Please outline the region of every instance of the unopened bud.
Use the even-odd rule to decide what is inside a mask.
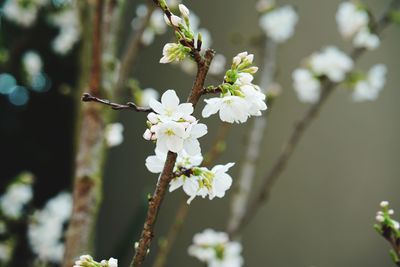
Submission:
[[[143,138],[146,140],[150,141],[152,137],[152,132],[148,129],[147,128],[143,135]]]
[[[381,207],[384,208],[388,207],[389,206],[389,202],[387,201],[382,201],[380,204]]]
[[[182,19],[179,17],[175,15],[172,15],[171,18],[172,25],[176,26],[174,27],[179,27],[180,24],[182,24]]]
[[[179,7],[180,13],[183,14],[181,15],[185,17],[189,17],[190,12],[188,8],[183,4],[179,4]]]

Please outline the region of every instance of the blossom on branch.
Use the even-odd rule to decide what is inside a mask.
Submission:
[[[357,81],[354,86],[354,92],[352,96],[352,99],[357,102],[368,101],[372,101],[377,99],[381,90],[382,90],[385,84],[386,80],[385,75],[386,77],[387,70],[386,66],[382,64],[377,64],[370,69],[366,77]]]
[[[164,152],[171,151],[179,154],[183,148],[190,154],[194,155],[200,153],[200,145],[197,139],[203,136],[207,133],[207,129],[206,125],[197,122],[196,118],[191,115],[193,112],[193,105],[190,103],[184,103],[180,104],[180,101],[174,90],[168,90],[161,96],[161,102],[154,99],[151,99],[149,104],[154,112],[148,114],[148,128],[143,135],[146,140],[155,140],[157,145],[157,149]]]
[[[118,267],[118,260],[114,258],[111,257],[109,260],[102,260],[101,262],[97,262],[89,255],[83,255],[75,262],[73,267]]]
[[[207,264],[207,266],[212,267],[238,267],[243,266],[243,257],[241,256],[242,248],[241,243],[234,241],[230,241],[228,235],[224,232],[217,232],[211,229],[207,229],[202,232],[197,234],[193,238],[193,243],[188,249],[188,253],[192,256]]]
[[[336,14],[336,21],[338,25],[340,34],[346,39],[353,39],[353,43],[354,47],[361,48],[365,48],[371,50],[376,49],[380,44],[380,40],[378,36],[372,32],[369,26],[370,22],[370,15],[363,5],[348,1],[340,3],[338,10]]]
[[[222,121],[233,123],[245,123],[250,116],[260,116],[262,115],[261,111],[268,109],[265,103],[266,96],[263,94],[258,86],[252,83],[254,74],[258,71],[258,67],[252,66],[254,55],[243,52],[234,57],[231,69],[227,71],[224,79],[224,83],[218,86],[221,91],[220,96],[204,100],[207,103],[202,112],[202,116],[206,118],[214,114],[219,112],[219,116]]]

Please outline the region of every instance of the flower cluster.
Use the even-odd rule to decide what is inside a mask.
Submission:
[[[114,258],[111,257],[109,260],[102,260],[101,262],[97,262],[89,255],[83,255],[75,262],[73,267],[118,267],[118,260]]]
[[[178,154],[177,160],[175,164],[174,171],[175,176],[170,183],[169,191],[171,192],[181,187],[182,187],[184,192],[190,197],[187,202],[189,205],[196,196],[207,197],[211,200],[216,197],[221,198],[225,196],[225,192],[232,186],[232,179],[230,175],[226,173],[235,163],[229,163],[225,165],[217,165],[210,170],[204,167],[199,167],[203,160],[202,154],[190,155],[183,150],[182,152]],[[146,161],[146,166],[148,170],[154,173],[161,173],[167,156],[167,154],[160,151],[156,150],[156,154],[147,158]]]
[[[353,40],[353,46],[361,48],[366,48],[372,50],[377,48],[380,44],[380,39],[376,34],[372,33],[369,27],[370,21],[369,13],[362,5],[348,1],[340,4],[336,16],[336,20],[338,25],[339,31],[344,38]]]
[[[48,0],[29,0],[25,1],[15,0],[6,0],[2,8],[2,12],[7,19],[23,27],[28,27],[32,26],[35,22],[37,18],[39,10],[49,2]]]
[[[207,266],[212,267],[239,267],[243,265],[243,259],[241,255],[242,247],[240,243],[234,241],[230,241],[228,235],[223,232],[217,232],[211,229],[207,229],[200,233],[196,234],[193,239],[193,245],[190,246],[188,250],[189,255],[195,257],[201,261],[207,263]]]
[[[157,145],[157,150],[164,152],[171,151],[177,153],[181,152],[183,149],[188,153],[192,155],[200,153],[200,145],[197,139],[203,136],[207,133],[207,129],[206,125],[200,123],[192,116],[193,110],[193,105],[190,103],[184,103],[180,104],[180,101],[174,90],[168,90],[161,96],[161,102],[154,99],[151,99],[149,103],[154,112],[148,114],[148,128],[143,135],[146,140],[155,140]]]
[[[33,178],[30,174],[25,174],[25,173],[16,178],[16,181],[9,185],[6,190],[5,194],[0,197],[0,208],[3,215],[9,219],[14,220],[18,220],[23,215],[23,211],[26,205],[32,200],[33,194],[32,188]]]
[[[277,43],[282,43],[289,39],[293,35],[295,27],[298,21],[298,16],[296,12],[292,6],[287,5],[280,7],[276,7],[274,3],[264,3],[264,1],[261,1],[258,3],[259,11],[263,13],[259,20],[259,24],[261,28],[267,36]]]
[[[218,86],[218,88],[221,92],[220,96],[204,100],[206,101],[206,105],[202,112],[203,117],[207,118],[219,111],[220,120],[231,123],[245,123],[250,116],[260,116],[262,115],[261,111],[268,109],[265,102],[266,96],[261,92],[260,87],[252,83],[254,74],[258,71],[258,67],[252,66],[254,55],[243,52],[233,58],[233,62],[230,70],[227,71],[224,79],[224,83]]]
[[[380,204],[381,210],[377,212],[376,217],[377,222],[374,226],[375,230],[383,237],[390,242],[393,248],[390,253],[394,262],[398,265],[400,264],[399,252],[400,244],[400,223],[392,218],[395,212],[391,209],[389,209],[389,201],[382,201]]]
[[[53,26],[59,29],[59,33],[53,41],[52,43],[52,47],[55,52],[61,55],[64,55],[71,51],[74,46],[79,40],[81,36],[81,26],[80,24],[78,2],[74,0],[72,1],[67,1],[63,4],[62,9],[55,13],[49,16],[49,23]]]
[[[28,227],[28,238],[32,251],[37,255],[39,259],[45,262],[50,262],[57,263],[61,262],[64,252],[64,244],[62,240],[64,228],[64,224],[69,220],[72,210],[72,196],[68,193],[61,193],[49,201],[48,201],[43,209],[34,213],[31,219],[31,221]]]
[[[320,80],[322,77],[326,77],[333,82],[339,83],[344,81],[348,72],[352,70],[354,65],[353,60],[348,56],[337,48],[332,46],[330,46],[325,48],[322,52],[312,54],[310,58],[307,61],[306,67],[297,69],[292,74],[294,81],[293,86],[300,100],[304,102],[314,103],[318,101],[320,96],[321,84]]]
[[[173,27],[175,30],[177,42],[173,43],[168,43],[164,46],[163,51],[163,56],[160,60],[160,63],[168,63],[182,61],[188,56],[189,56],[192,50],[196,46],[196,50],[201,50],[201,48],[203,41],[201,33],[195,34],[194,28],[191,24],[190,17],[190,12],[188,8],[183,4],[179,4],[179,9],[181,17],[171,14],[169,16],[165,15],[164,18],[167,25]]]
[[[354,87],[354,91],[352,97],[353,100],[357,102],[368,101],[372,101],[377,99],[381,90],[382,90],[384,86],[386,81],[386,77],[387,69],[385,65],[381,64],[377,64],[371,68],[366,76],[356,80]]]

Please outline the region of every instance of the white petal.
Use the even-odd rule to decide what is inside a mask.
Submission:
[[[179,99],[175,91],[170,89],[171,90],[168,90],[162,95],[161,100],[162,105],[166,108],[174,108],[178,107],[179,103]]]
[[[202,116],[205,118],[207,118],[216,113],[220,110],[222,104],[222,100],[219,98],[212,98],[210,99],[206,99],[205,102],[207,103],[202,112]]]

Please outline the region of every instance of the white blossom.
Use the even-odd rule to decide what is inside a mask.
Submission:
[[[223,232],[217,232],[211,229],[207,229],[200,233],[196,234],[193,239],[193,244],[188,248],[188,252],[191,256],[195,257],[201,261],[206,263],[210,267],[238,267],[243,266],[243,257],[241,256],[242,248],[241,243],[234,241],[229,241],[229,238],[227,234]]]
[[[228,95],[221,98],[212,98],[203,100],[207,103],[202,112],[202,117],[207,118],[216,113],[219,112],[219,116],[222,121],[232,123],[236,122],[237,123],[243,123],[247,121],[249,115],[247,111],[249,107],[247,102],[243,97],[235,96]]]
[[[156,126],[154,131],[156,135],[157,141],[157,148],[163,151],[171,151],[176,153],[182,150],[184,141],[185,133],[185,127],[180,123],[173,121],[168,121],[160,124]]]
[[[146,107],[150,106],[150,100],[153,99],[158,100],[159,98],[159,92],[156,90],[152,88],[146,88],[140,92],[139,102],[137,103],[141,106],[145,106]]]
[[[124,128],[122,124],[120,123],[111,123],[106,126],[105,133],[105,139],[108,147],[112,147],[120,145],[123,141],[124,140],[123,133]]]
[[[353,43],[354,47],[361,48],[365,48],[369,50],[373,50],[379,47],[380,43],[380,38],[376,35],[371,33],[369,29],[366,27],[364,27],[356,34],[353,40]]]
[[[320,76],[324,75],[328,77],[331,81],[336,82],[342,82],[345,78],[346,74],[352,69],[354,64],[352,59],[344,53],[334,46],[330,46],[325,48],[322,52],[312,54],[310,60],[310,66],[312,70],[316,75]]]
[[[179,4],[179,7],[178,5],[181,15],[184,17],[189,17],[190,13],[189,9],[183,4]]]
[[[61,193],[49,201],[48,201],[42,210],[35,212],[28,227],[28,239],[33,252],[37,255],[40,260],[47,262],[60,263],[64,253],[64,245],[62,241],[64,225],[70,217],[72,210],[72,196],[68,193]]]
[[[189,155],[184,149],[178,154],[177,159],[175,164],[174,171],[175,172],[179,171],[179,169],[190,169],[199,166],[203,160],[201,153],[194,155]],[[145,165],[150,172],[155,173],[161,173],[164,167],[165,162],[168,154],[163,151],[155,149],[155,155],[147,157]]]
[[[382,64],[377,64],[370,69],[366,78],[358,81],[354,87],[354,92],[352,96],[353,100],[357,102],[368,101],[372,101],[377,99],[381,90],[382,90],[385,84],[386,80],[385,75],[386,77],[387,70],[386,66]]]
[[[2,8],[2,12],[7,19],[23,27],[29,27],[33,25],[36,21],[39,10],[48,3],[48,0],[32,0],[25,4],[24,1],[16,0],[6,0]]]
[[[252,84],[253,78],[253,74],[257,72],[258,68],[252,65],[255,56],[246,52],[242,52],[233,58],[232,68],[226,72],[223,84],[218,87],[221,91],[221,96],[208,99],[205,99],[206,105],[202,112],[202,116],[206,118],[219,112],[219,116],[222,121],[233,123],[245,123],[250,116],[258,116],[262,115],[261,112],[267,109],[265,102],[266,96],[260,90],[259,86]]]
[[[301,68],[294,71],[292,75],[293,79],[293,86],[295,90],[300,101],[308,103],[314,103],[318,101],[320,97],[320,89],[321,85],[319,80],[314,77],[313,73],[306,69]]]
[[[31,51],[29,51],[25,53],[23,57],[23,65],[25,70],[28,75],[28,76],[33,77],[39,75],[41,72],[43,67],[43,63],[41,58],[39,54],[37,52]]]
[[[220,75],[224,71],[226,63],[226,59],[224,55],[220,54],[216,54],[213,60],[210,65],[209,72],[209,74],[214,75]]]
[[[187,202],[189,205],[196,196],[200,196],[204,199],[207,195],[211,201],[215,197],[221,198],[225,196],[225,192],[231,187],[232,181],[231,176],[226,173],[235,163],[229,163],[225,165],[218,165],[209,170],[203,167],[195,169],[193,176],[187,177],[188,178],[183,177],[183,182],[182,186],[185,193],[190,197]],[[178,188],[176,185],[174,189]]]
[[[90,255],[83,255],[81,256],[80,256],[79,260],[75,261],[74,266],[72,267],[114,267],[118,267],[118,260],[112,257],[108,260],[103,260],[99,263],[94,260]]]
[[[164,64],[176,61],[181,61],[185,59],[188,53],[189,51],[190,53],[190,48],[188,48],[178,43],[168,43],[164,46],[163,51],[163,56],[160,60],[160,63]]]
[[[27,203],[31,200],[33,196],[32,185],[23,183],[16,182],[12,184],[8,187],[6,192],[0,199],[0,207],[3,214],[7,217],[14,219],[18,219],[21,217],[23,209]]]
[[[163,93],[161,98],[161,102],[160,102],[152,98],[149,102],[150,107],[157,113],[161,121],[177,121],[182,118],[186,116],[190,116],[194,111],[192,103],[184,103],[180,104],[180,101],[175,91],[170,89]]]
[[[339,6],[338,10],[336,14],[336,21],[339,27],[339,31],[344,38],[349,38],[354,36],[360,29],[365,27],[368,25],[369,19],[368,15],[366,11],[358,7],[353,3],[349,1],[345,2],[342,2]]]
[[[381,201],[380,206],[383,208],[387,208],[389,206],[389,202],[387,201]]]
[[[294,32],[294,29],[298,21],[298,16],[292,6],[287,5],[282,7],[274,9],[268,12],[261,16],[259,22],[260,26],[263,30],[267,36],[269,36],[273,40],[278,43],[284,42],[292,36]]]
[[[76,1],[68,1],[61,11],[56,13],[49,16],[49,21],[51,24],[59,29],[59,33],[53,41],[52,43],[52,47],[55,52],[61,55],[64,55],[71,51],[75,44],[80,40],[81,34],[81,30],[80,17],[78,5]]]

